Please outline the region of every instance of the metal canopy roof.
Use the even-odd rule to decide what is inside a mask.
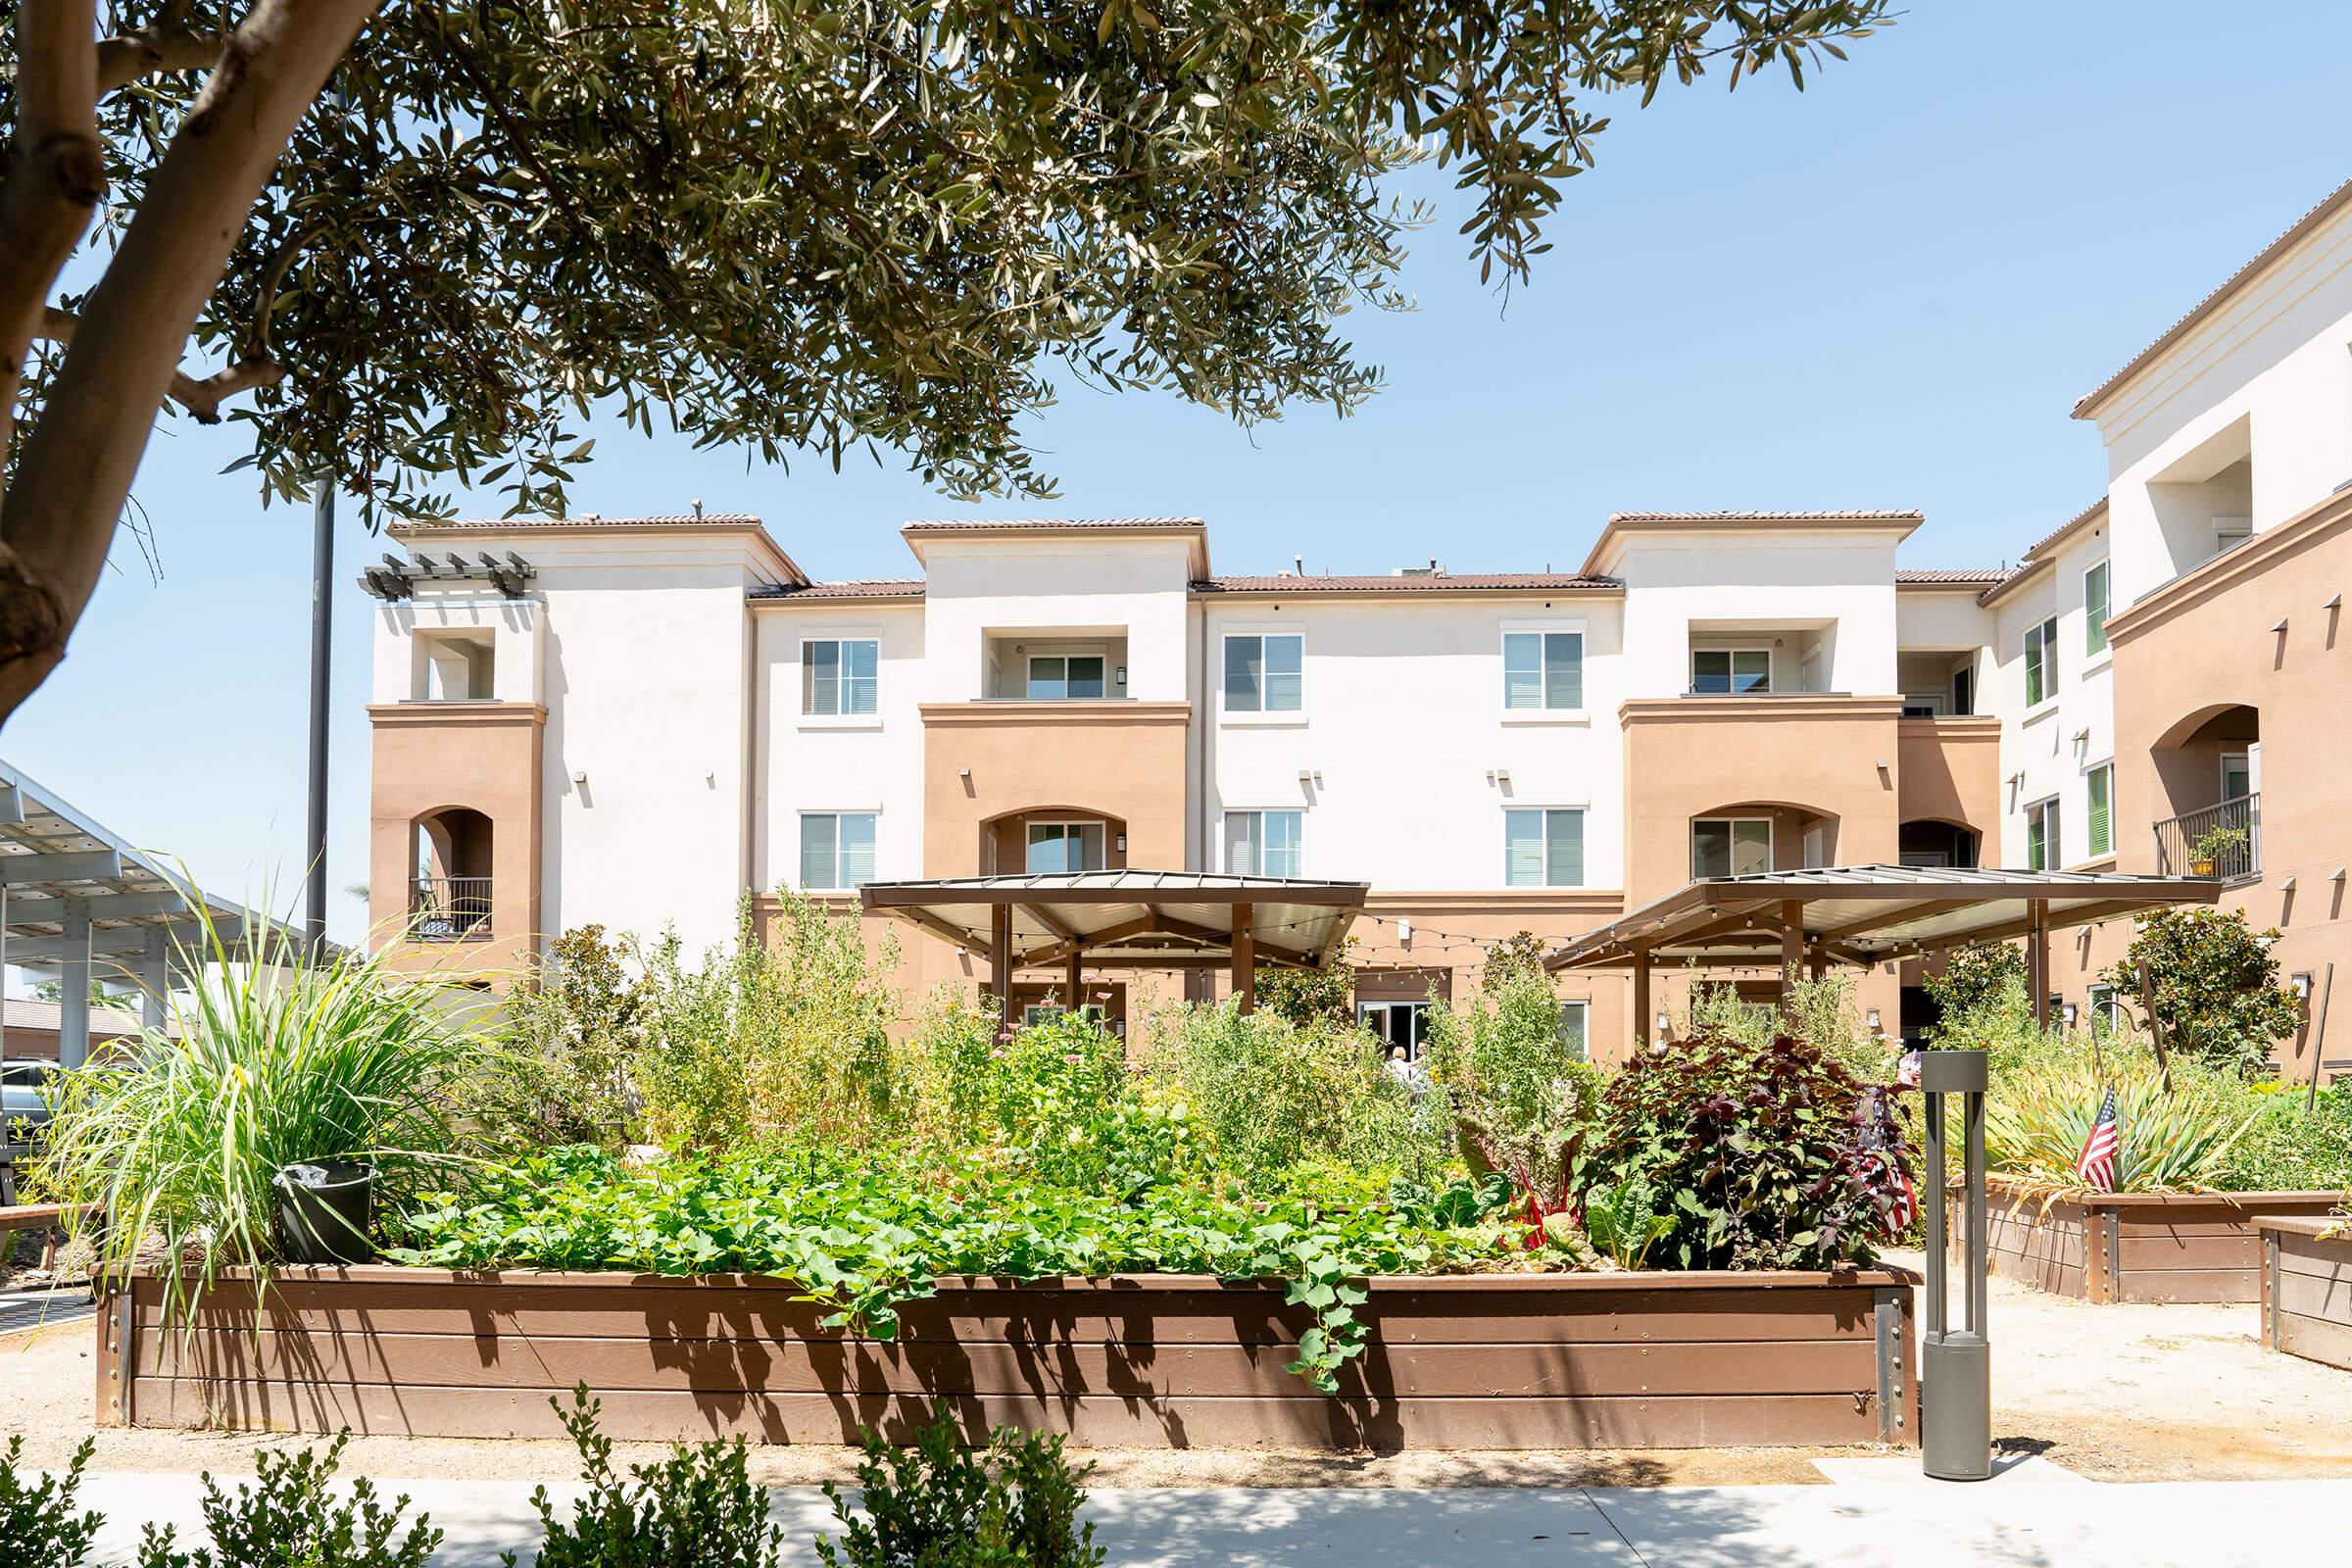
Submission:
[[[1010,908],[1010,950],[1015,968],[1063,963],[1082,956],[1088,964],[1147,968],[1218,967],[1232,962],[1238,914],[1248,907],[1247,931],[1256,961],[1318,966],[1339,951],[1370,889],[1366,883],[1130,869],[868,883],[860,890],[863,909],[904,919],[935,935],[984,954],[992,952],[997,910]]]
[[[87,955],[100,973],[115,966],[138,972],[153,943],[190,945],[201,932],[196,917],[197,895],[176,875],[14,766],[0,760],[0,899],[5,905],[5,962],[26,968],[55,968]],[[265,921],[240,906],[202,897],[215,927],[227,942],[261,934]]]
[[[1807,952],[1841,961],[1866,964],[1952,947],[2029,935],[2034,927],[2037,906],[2044,931],[2182,904],[2215,904],[2222,890],[2218,880],[2109,873],[1916,867],[1865,864],[1701,879],[1554,950],[1544,960],[1550,971],[1631,966],[1639,956],[1650,963],[1781,967],[1792,917]]]

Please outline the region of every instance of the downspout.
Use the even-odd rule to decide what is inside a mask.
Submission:
[[[1188,848],[1188,872],[1206,870],[1208,826],[1205,794],[1206,712],[1209,700],[1207,682],[1206,602],[1193,595],[1191,603],[1196,612],[1196,664],[1188,753],[1188,785],[1193,805],[1193,836]]]
[[[745,629],[743,682],[743,729],[738,760],[742,778],[741,802],[742,823],[739,883],[756,901],[761,891],[755,883],[765,768],[765,749],[761,746],[759,726],[764,670],[759,648],[761,630],[759,614],[747,589],[742,605]]]

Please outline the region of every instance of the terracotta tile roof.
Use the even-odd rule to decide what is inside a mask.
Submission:
[[[766,585],[750,590],[748,597],[755,600],[771,601],[851,600],[921,597],[926,589],[923,579],[892,579],[888,580],[850,580],[830,582],[813,582],[802,585]]]
[[[1924,513],[1917,509],[1788,511],[1640,511],[1611,513],[1609,522],[1690,522],[1694,523],[1884,521],[1916,523],[1924,521]]]
[[[1130,529],[1205,528],[1204,520],[1197,516],[1139,516],[1110,518],[912,519],[903,525],[902,531],[944,532],[980,532],[998,530],[1108,530]]]
[[[1989,604],[2004,596],[2009,590],[2034,576],[2050,562],[2052,551],[2081,530],[2104,517],[2108,508],[2108,497],[2102,496],[2050,533],[2031,546],[2019,563],[2007,575],[1984,590],[1980,596],[1980,602]]]
[[[2287,250],[2352,203],[2352,179],[2347,179],[2315,205],[2101,384],[2075,402],[2071,416],[2083,419],[2116,389],[2221,306]]]
[[[759,514],[736,513],[707,513],[621,517],[585,514],[563,517],[532,517],[459,519],[401,519],[388,525],[387,531],[395,535],[445,530],[509,531],[628,527],[677,527],[759,528],[763,525]]]
[[[1303,575],[1291,574],[1221,576],[1194,582],[1195,593],[1419,593],[1566,590],[1589,589],[1615,590],[1623,586],[1616,579],[1570,573],[1486,573],[1417,572],[1409,574]]]
[[[2006,569],[1980,568],[1962,569],[1931,568],[1915,569],[1899,568],[1893,573],[1896,584],[1924,584],[1984,585],[1998,583],[2010,575]]]

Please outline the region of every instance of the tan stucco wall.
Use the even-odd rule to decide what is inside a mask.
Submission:
[[[406,926],[413,852],[412,824],[420,816],[449,808],[470,808],[492,822],[490,938],[436,944],[401,944],[394,960],[405,968],[454,968],[511,974],[529,959],[541,931],[541,787],[546,709],[531,703],[370,704],[373,733],[369,882],[370,941],[378,947],[394,940]]]
[[[1015,812],[1116,818],[1127,835],[1124,864],[1151,869],[1186,869],[1187,732],[1192,706],[1181,702],[995,702],[923,705],[924,733],[924,877],[980,875],[983,824]]]
[[[1622,705],[1627,810],[1627,902],[1630,908],[1676,891],[1690,879],[1690,821],[1741,807],[1765,808],[1775,816],[1776,864],[1795,864],[1788,828],[1806,815],[1836,819],[1832,863],[1891,862],[1897,858],[1901,813],[1897,787],[1899,698],[1825,695],[1635,700]]]
[[[1965,825],[1979,833],[1981,862],[1999,846],[1999,799],[2000,720],[1995,715],[1899,719],[1897,723],[1897,798],[1900,820],[1937,820]]]
[[[2352,592],[2352,494],[2332,499],[2168,585],[2109,622],[2114,657],[2118,869],[2141,873],[2156,869],[2153,821],[2213,803],[2219,784],[2204,755],[2177,762],[2159,747],[2202,715],[2239,704],[2258,710],[2262,758],[2261,878],[2226,889],[2223,905],[2242,907],[2257,929],[2276,925],[2283,934],[2275,952],[2285,975],[2337,963],[2336,992],[2352,994],[2352,922],[2342,869],[2352,862],[2352,635],[2339,597]],[[2325,1053],[2329,1060],[2352,1055],[2352,996],[2332,1003]],[[2115,922],[2095,945],[2118,954],[2129,939],[2129,923]],[[2310,1070],[2292,1043],[2281,1049],[2291,1077]]]

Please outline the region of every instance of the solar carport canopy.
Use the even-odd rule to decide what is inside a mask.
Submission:
[[[2023,937],[2178,905],[2217,903],[2222,886],[2207,878],[2166,878],[2122,873],[1974,869],[1866,864],[1704,878],[1553,950],[1544,960],[1549,970],[1595,969],[1636,965],[1778,966],[1795,956],[1866,964],[1977,943]]]
[[[1089,964],[1156,968],[1223,966],[1240,955],[1263,962],[1319,965],[1338,952],[1369,890],[1366,883],[1133,869],[867,883],[859,893],[864,909],[906,920],[935,935],[994,957],[1001,942],[1013,968],[1057,964],[1082,955]]]

